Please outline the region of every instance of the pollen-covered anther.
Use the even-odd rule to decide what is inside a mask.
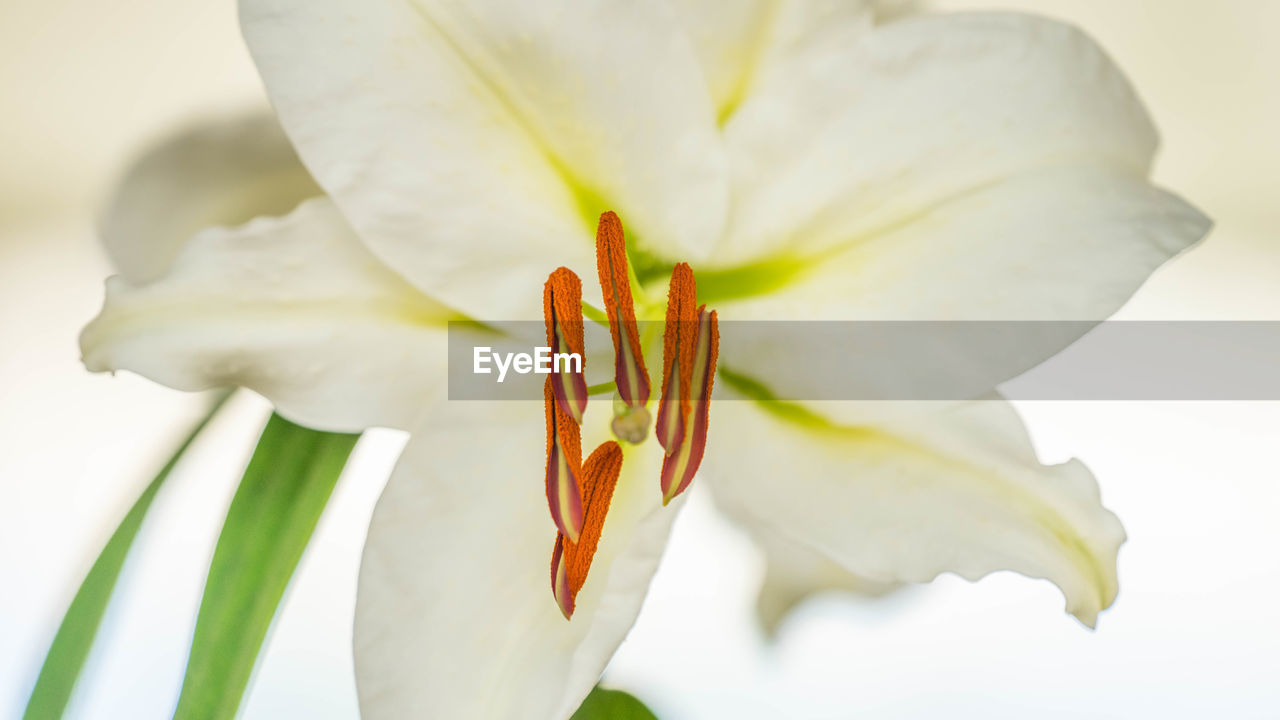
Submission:
[[[585,377],[585,349],[583,320],[581,314],[582,292],[581,281],[575,273],[567,268],[561,267],[551,273],[544,287],[544,315],[546,326],[547,343],[553,357],[565,353],[575,353],[583,362],[558,364],[549,376],[557,402],[573,419],[576,423],[581,424],[587,403],[588,395]]]
[[[690,405],[692,417],[675,450],[664,458],[661,474],[661,486],[664,506],[688,487],[699,467],[705,450],[711,394],[713,386],[718,352],[718,320],[715,311],[708,311],[704,306],[699,308],[696,337],[692,357]]]
[[[551,585],[554,598],[566,619],[571,618],[575,608],[577,595],[585,583],[601,537],[602,531],[622,465],[623,456],[621,448],[615,441],[607,441],[599,446],[582,465],[580,489],[585,509],[585,516],[581,534],[576,542],[571,541],[562,533],[557,536],[551,560]]]
[[[547,446],[546,479],[546,494],[550,513],[559,531],[572,540],[577,541],[583,522],[583,508],[578,478],[581,471],[581,434],[580,425],[587,398],[586,384],[580,367],[575,368],[571,365],[560,372],[550,373],[544,385]],[[548,345],[554,353],[575,352],[584,357],[584,333],[580,307],[581,299],[581,282],[572,271],[562,267],[551,273],[544,287],[544,313]]]
[[[659,404],[656,431],[659,442],[668,456],[677,450],[686,430],[690,409],[689,401],[698,329],[698,310],[696,304],[696,282],[689,264],[679,263],[674,267],[669,286],[664,338],[662,395]]]
[[[560,533],[576,541],[579,537],[585,519],[579,479],[581,472],[581,431],[579,426],[562,408],[555,398],[550,376],[544,384],[544,400],[547,429],[546,495],[551,516]]]
[[[649,415],[645,407],[650,397],[650,382],[642,351],[636,317],[623,229],[618,216],[612,212],[605,212],[600,217],[596,239],[597,267],[615,355],[615,386],[622,405],[615,404],[614,432],[621,439],[634,444],[642,442],[648,434]]]

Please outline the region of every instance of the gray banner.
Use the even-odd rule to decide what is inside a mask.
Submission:
[[[720,322],[720,366],[728,382],[717,382],[715,400],[759,397],[763,388],[775,399],[803,401],[872,400],[950,401],[977,398],[998,387],[1008,398],[1031,400],[1280,400],[1280,322],[1131,321],[1093,322],[873,322],[724,322]],[[545,346],[545,328],[541,322],[453,322],[449,328],[449,398],[455,400],[541,400],[545,375],[536,373],[536,347]],[[612,345],[607,327],[587,321],[585,369],[589,385],[613,380]],[[662,327],[655,323],[640,323],[655,393],[659,383]]]

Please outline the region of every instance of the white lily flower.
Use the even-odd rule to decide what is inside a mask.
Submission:
[[[311,193],[283,138],[261,123],[174,141],[125,185],[200,183],[190,194],[124,192],[106,235],[122,275],[109,281],[106,306],[82,337],[86,364],[92,370],[128,369],[187,391],[234,384],[260,391],[297,422],[324,429],[402,428],[413,434],[373,516],[361,571],[354,650],[364,717],[568,717],[589,691],[635,619],[682,499],[663,507],[658,439],[622,446],[622,468],[593,561],[567,621],[549,587],[549,557],[558,534],[543,495],[545,409],[526,402],[442,402],[445,321],[462,316],[483,320],[535,317],[547,275],[560,265],[591,276],[596,218],[612,209],[626,222],[641,317],[663,308],[671,266],[687,261],[697,274],[698,296],[726,319],[1102,319],[1118,308],[1156,267],[1203,236],[1209,221],[1147,180],[1157,136],[1140,102],[1112,62],[1081,32],[1048,20],[1009,14],[920,16],[876,26],[865,3],[703,1],[535,3],[506,0],[241,0],[242,26],[288,138],[324,193],[286,215],[194,231],[217,213],[202,202],[211,195],[240,215],[269,177],[284,178],[265,213]],[[816,586],[832,587],[831,564],[872,585],[927,581],[944,571],[974,579],[1003,568],[1056,583],[1073,615],[1090,626],[1117,595],[1116,552],[1125,535],[1083,464],[1041,465],[1012,409],[1001,402],[962,403],[934,413],[892,413],[874,419],[838,403],[716,403],[701,478],[727,514],[763,534],[825,558]],[[596,399],[580,418],[586,448],[611,439],[609,403]],[[222,152],[191,152],[192,142],[223,144]],[[796,576],[786,576],[785,604],[797,597]],[[587,301],[604,298],[588,281]]]

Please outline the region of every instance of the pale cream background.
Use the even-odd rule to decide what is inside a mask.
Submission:
[[[855,604],[828,598],[804,609],[772,648],[752,632],[749,614],[760,563],[742,537],[716,520],[697,496],[683,519],[645,612],[607,677],[638,692],[669,720],[681,718],[1144,717],[1272,718],[1280,704],[1280,628],[1274,608],[1280,589],[1279,405],[1273,404],[1043,403],[1023,405],[1046,461],[1078,454],[1098,472],[1106,502],[1122,516],[1132,538],[1121,553],[1122,594],[1092,634],[1061,613],[1061,599],[1048,584],[999,575],[972,586],[950,577],[889,604]],[[39,660],[75,584],[182,420],[194,414],[194,400],[133,377],[88,376],[78,364],[75,333],[97,309],[107,265],[92,239],[91,220],[105,189],[131,154],[195,116],[235,111],[264,102],[237,34],[230,0],[7,0],[0,8],[0,568],[0,717],[19,711]],[[1156,178],[1198,203],[1219,223],[1208,242],[1164,269],[1126,311],[1128,317],[1280,318],[1280,44],[1280,3],[1269,0],[1029,0],[995,3],[939,0],[942,7],[1018,6],[1073,20],[1097,36],[1132,76],[1165,137]],[[229,478],[254,430],[245,423],[263,407],[247,401],[160,495],[71,714],[81,718],[152,718],[172,713],[204,567],[232,486]],[[350,718],[356,715],[349,651],[353,582],[364,525],[400,437],[381,433],[361,448],[296,579],[242,715],[249,718]]]

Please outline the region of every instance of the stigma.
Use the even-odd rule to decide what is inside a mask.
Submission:
[[[574,369],[550,374],[544,385],[547,446],[545,486],[549,510],[558,531],[550,563],[552,595],[565,618],[571,618],[597,549],[623,462],[623,446],[612,440],[602,443],[582,462],[581,430],[588,399],[584,365]],[[699,467],[705,449],[719,338],[716,312],[698,304],[694,273],[688,264],[675,264],[668,288],[662,359],[662,380],[655,432],[664,457],[658,484],[664,506],[688,488]],[[636,315],[631,272],[621,220],[612,211],[601,214],[596,235],[597,267],[615,358],[611,431],[620,440],[632,446],[643,444],[649,435],[651,387]],[[571,352],[585,358],[581,281],[572,270],[562,267],[551,273],[544,287],[544,314],[548,344],[554,352]]]

